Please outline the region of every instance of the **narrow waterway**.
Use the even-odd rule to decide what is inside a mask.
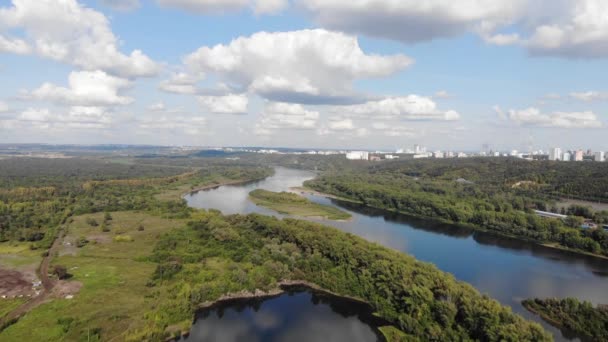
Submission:
[[[413,218],[342,201],[333,200],[318,196],[307,196],[313,201],[338,207],[352,214],[354,219],[345,222],[325,221],[321,222],[400,251],[413,255],[420,260],[433,263],[442,270],[453,274],[457,279],[470,283],[480,291],[513,308],[515,312],[541,323],[548,330],[552,332],[557,340],[571,340],[568,332],[559,331],[525,310],[520,303],[521,299],[537,297],[573,297],[595,303],[608,304],[608,261],[550,248],[447,224]],[[256,206],[248,200],[248,193],[254,189],[261,188],[273,191],[287,191],[292,187],[300,186],[304,181],[314,177],[313,172],[280,168],[276,168],[275,175],[262,181],[233,186],[226,186],[185,196],[190,206],[198,208],[216,208],[226,214],[241,213],[256,213],[279,216],[273,211]]]

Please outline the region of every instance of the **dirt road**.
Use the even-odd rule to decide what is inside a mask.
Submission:
[[[43,303],[48,299],[55,284],[55,280],[48,276],[51,260],[59,248],[63,239],[63,230],[58,233],[58,236],[53,243],[46,256],[42,260],[39,271],[39,276],[42,282],[43,288],[40,294],[26,302],[0,319],[0,331],[16,321],[31,310]]]

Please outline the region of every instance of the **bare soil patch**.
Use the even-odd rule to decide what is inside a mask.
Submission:
[[[32,296],[35,292],[32,287],[32,284],[35,279],[35,275],[33,275],[15,270],[0,269],[0,296],[6,296],[6,298],[10,298],[22,296]]]

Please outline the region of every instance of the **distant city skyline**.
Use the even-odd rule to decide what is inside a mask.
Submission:
[[[549,149],[556,146],[608,150],[608,89],[605,81],[608,64],[608,2],[601,0],[560,1],[534,0],[429,1],[423,8],[415,1],[371,0],[351,1],[329,0],[160,0],[152,1],[130,0],[13,0],[0,3],[0,143],[145,144],[215,146],[250,146],[361,149],[398,149],[420,144],[434,150],[480,151],[485,143],[493,150]]]

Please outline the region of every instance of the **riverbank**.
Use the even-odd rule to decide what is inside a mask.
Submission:
[[[325,193],[306,187],[293,187],[289,190],[298,191],[304,194],[328,198],[351,203],[359,204],[371,208],[402,215],[414,218],[427,220],[435,222],[453,225],[478,231],[490,234],[497,236],[510,238],[536,244],[536,245],[577,254],[596,258],[604,260],[608,260],[608,256],[588,252],[570,248],[555,243],[547,242],[543,242],[536,240],[515,235],[504,233],[470,224],[461,223],[434,217],[429,217],[412,213],[368,205],[362,202],[330,194]]]

